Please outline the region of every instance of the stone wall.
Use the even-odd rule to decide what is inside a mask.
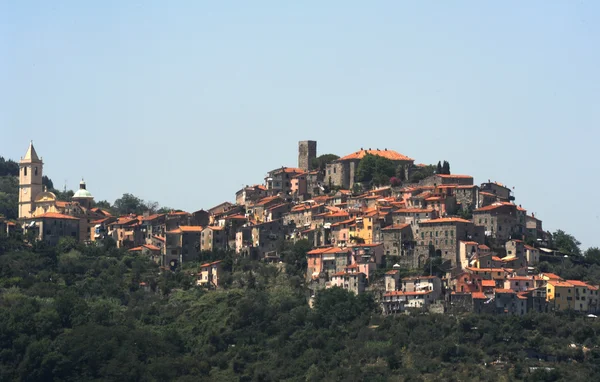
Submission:
[[[298,167],[305,171],[310,171],[310,165],[313,159],[317,158],[317,141],[300,141],[299,146]]]

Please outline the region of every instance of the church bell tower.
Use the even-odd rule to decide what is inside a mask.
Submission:
[[[43,190],[42,180],[43,168],[43,162],[38,156],[35,150],[32,142],[31,141],[29,147],[24,157],[22,157],[19,163],[19,208],[18,215],[20,219],[32,217],[35,209],[35,199]]]

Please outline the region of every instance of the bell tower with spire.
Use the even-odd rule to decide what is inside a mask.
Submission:
[[[19,163],[19,218],[27,218],[32,217],[35,207],[35,199],[43,190],[42,180],[43,168],[43,162],[38,156],[31,141],[29,147],[24,157],[22,157]]]

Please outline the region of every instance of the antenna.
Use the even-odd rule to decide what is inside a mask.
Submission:
[[[63,192],[66,193],[67,189],[67,179],[65,179]]]

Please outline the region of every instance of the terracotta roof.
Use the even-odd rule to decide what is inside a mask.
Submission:
[[[164,216],[164,214],[154,214],[146,217],[142,217],[142,220],[145,221],[149,221],[154,220],[162,216]]]
[[[398,273],[400,271],[398,270],[392,270],[388,271],[384,274],[389,275],[394,275]]]
[[[135,247],[128,250],[130,252],[138,251],[142,251],[143,247],[142,249],[142,246],[138,246],[140,247]]]
[[[305,171],[301,169],[297,168],[287,167],[281,167],[283,168],[278,168],[271,171],[269,173],[275,174],[282,173],[295,173],[299,174],[300,173],[304,173]]]
[[[177,215],[189,215],[189,213],[184,211],[173,211],[175,212],[171,212],[167,215],[172,215],[170,216]]]
[[[216,261],[212,261],[214,262],[206,263],[199,266],[202,268],[207,267],[218,264],[222,262],[222,260],[218,260]]]
[[[495,285],[496,285],[494,280],[482,280],[482,286],[485,287],[495,287]]]
[[[210,229],[215,231],[219,231],[224,230],[224,227],[218,226],[208,226],[205,228]]]
[[[507,280],[524,281],[535,281],[534,276],[514,276],[512,277],[511,277]]]
[[[403,209],[399,209],[392,212],[393,213],[431,213],[435,211],[432,209],[427,209],[409,208],[405,208]]]
[[[71,216],[58,213],[51,212],[47,212],[47,213],[40,215],[34,217],[34,219],[42,218],[47,219],[55,219],[74,220],[79,220],[79,218],[73,217]]]
[[[567,280],[567,282],[574,285],[574,286],[585,287],[587,288],[591,286],[590,285],[582,281],[576,280]]]
[[[392,225],[382,229],[382,231],[385,230],[400,230],[404,229],[411,226],[409,225],[411,224],[396,224]]]
[[[474,212],[481,212],[492,211],[500,208],[509,206],[510,207],[516,207],[516,205],[508,203],[495,203],[488,206],[482,207],[473,211]]]
[[[574,285],[569,282],[554,280],[550,280],[546,283],[555,287],[574,287]]]
[[[479,249],[484,250],[491,250],[491,248],[484,244],[480,244],[478,247]]]
[[[187,232],[201,232],[203,229],[203,227],[199,226],[180,226],[179,228],[182,232],[186,233]]]
[[[225,217],[226,220],[244,220],[248,219],[243,215],[239,214],[235,214],[230,216]]]
[[[469,175],[448,174],[447,174],[437,174],[436,176],[443,178],[450,179],[454,179],[452,178],[459,179],[472,179],[473,177]]]
[[[463,241],[461,240],[460,242],[467,245],[478,245],[480,244],[474,241]]]
[[[482,292],[474,292],[471,294],[473,299],[488,299],[488,297]]]
[[[364,158],[367,154],[379,156],[392,160],[397,161],[414,161],[413,159],[406,156],[395,151],[391,150],[360,150],[350,154],[343,157],[337,160],[343,161],[346,160],[353,160],[360,159]]]
[[[549,279],[550,280],[558,280],[562,279],[561,277],[555,274],[551,273],[542,273],[541,276],[543,276]]]
[[[160,248],[153,245],[147,244],[143,245],[143,247],[146,247],[148,249],[156,251],[160,251]]]
[[[155,235],[153,235],[153,238],[160,241],[164,242],[165,240],[165,238]]]
[[[495,293],[506,294],[515,294],[517,293],[513,290],[509,289],[505,289],[497,288],[496,290],[495,288]]]
[[[467,220],[460,218],[439,218],[435,219],[422,221],[418,224],[429,224],[448,223],[473,223],[469,220]]]

